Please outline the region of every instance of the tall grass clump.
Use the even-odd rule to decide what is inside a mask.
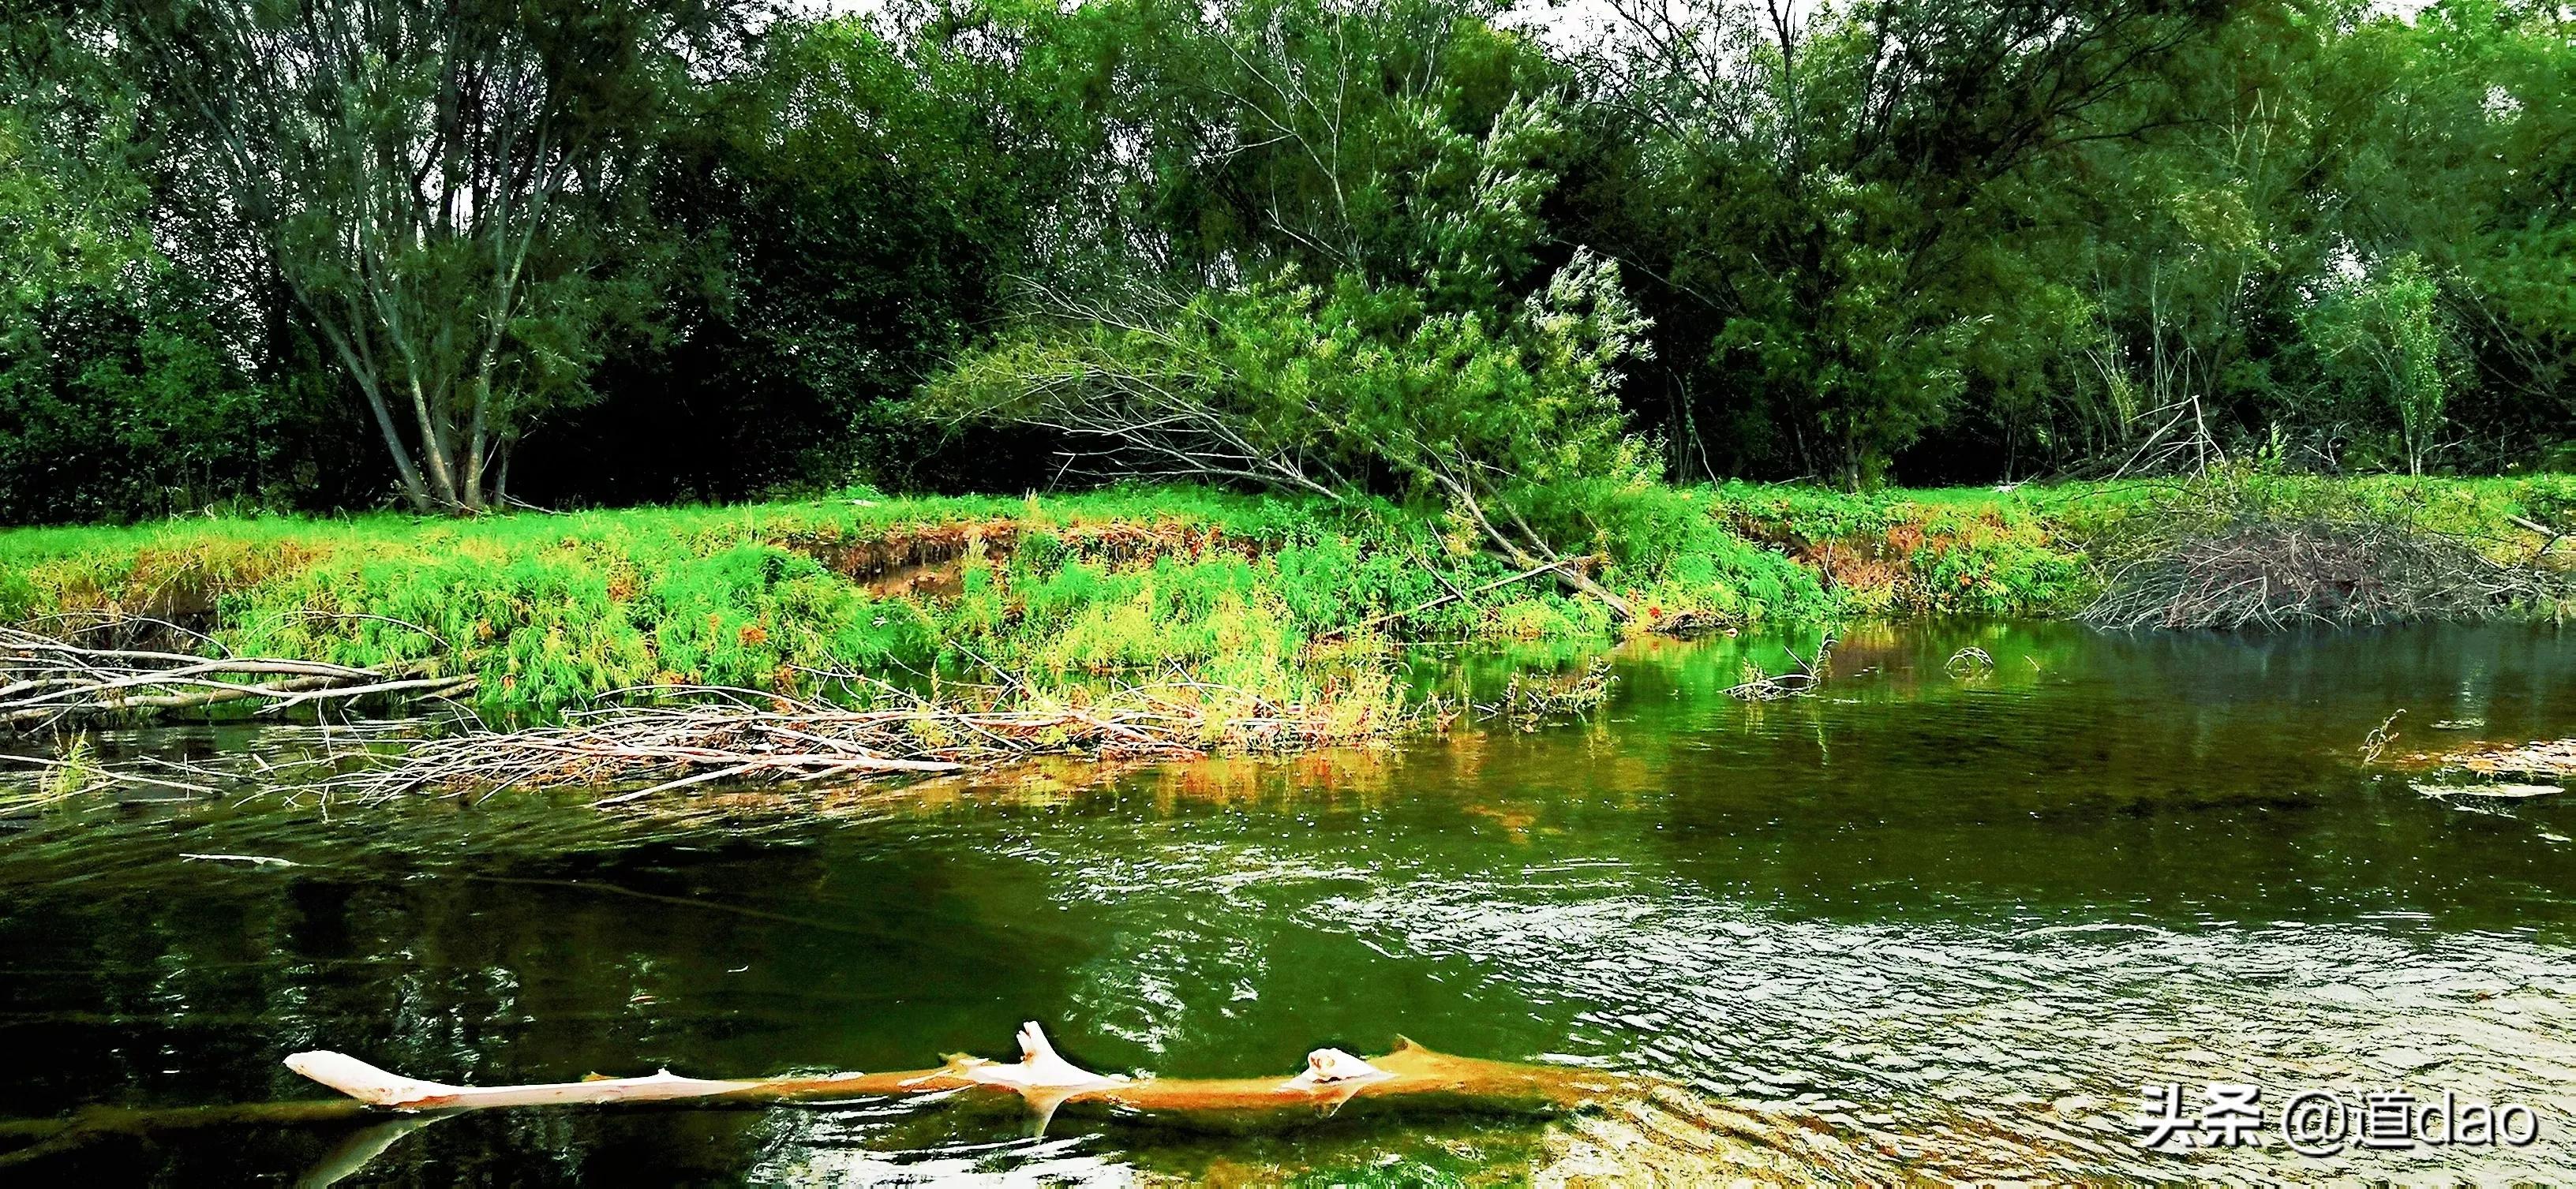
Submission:
[[[1725,519],[1727,508],[1705,491],[1654,488],[1621,503],[1622,517],[1610,526],[1611,536],[1622,545],[1623,560],[1612,568],[1606,581],[1630,592],[1645,628],[1742,623],[1770,619],[1804,620],[1830,616],[1837,610],[1817,573],[1777,550],[1760,546],[1736,533]]]
[[[1768,545],[1821,574],[1843,613],[1864,616],[1961,615],[1994,616],[2047,616],[2073,614],[2094,595],[2096,582],[2080,538],[2064,531],[2059,521],[2020,498],[1987,490],[1846,492],[1731,483],[1709,492],[1742,536]]]

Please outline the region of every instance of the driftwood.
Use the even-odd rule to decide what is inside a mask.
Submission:
[[[95,647],[15,628],[0,628],[0,729],[32,730],[104,715],[185,711],[239,702],[255,702],[264,710],[382,696],[449,697],[472,690],[475,678],[431,674],[422,665],[370,668],[289,659],[201,655],[144,649]]]
[[[710,1080],[674,1076],[667,1071],[640,1077],[494,1087],[454,1086],[406,1078],[339,1053],[318,1050],[287,1057],[288,1067],[369,1106],[399,1111],[452,1111],[526,1106],[687,1101],[749,1103],[838,1101],[974,1090],[1016,1093],[1044,1122],[1068,1105],[1093,1106],[1124,1115],[1220,1126],[1286,1117],[1331,1115],[1354,1103],[1408,1103],[1439,1108],[1545,1114],[1641,1090],[1643,1082],[1593,1070],[1490,1061],[1439,1053],[1402,1038],[1391,1053],[1365,1060],[1333,1048],[1315,1050],[1305,1071],[1285,1078],[1167,1079],[1097,1074],[1074,1065],[1055,1052],[1037,1023],[1030,1022],[1020,1031],[1021,1060],[1007,1064],[961,1054],[932,1069],[742,1080]]]
[[[1650,1093],[1663,1083],[1595,1070],[1484,1060],[1439,1053],[1402,1039],[1391,1053],[1365,1060],[1334,1049],[1316,1049],[1303,1072],[1283,1078],[1171,1079],[1098,1074],[1074,1065],[1056,1053],[1036,1023],[1020,1031],[1021,1060],[1007,1063],[960,1055],[930,1069],[739,1080],[696,1079],[669,1074],[497,1087],[454,1086],[404,1077],[336,1052],[312,1051],[287,1057],[288,1067],[347,1096],[334,1099],[161,1109],[92,1107],[59,1119],[0,1122],[0,1169],[23,1167],[100,1142],[207,1128],[362,1124],[301,1177],[299,1185],[326,1186],[355,1173],[413,1130],[468,1111],[557,1105],[743,1107],[947,1094],[1008,1094],[1025,1101],[1042,1129],[1062,1109],[1223,1131],[1299,1125],[1345,1113],[1392,1110],[1548,1116]]]

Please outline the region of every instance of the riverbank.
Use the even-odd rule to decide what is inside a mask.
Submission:
[[[1410,641],[1575,640],[1867,617],[2071,617],[2086,610],[2141,542],[2262,515],[2333,515],[2441,537],[2502,565],[2546,570],[2572,552],[2554,527],[2576,524],[2576,479],[2545,477],[2475,480],[2234,478],[2221,483],[2133,482],[1842,494],[1813,488],[1743,485],[1636,492],[1579,564],[1638,609],[1634,620],[1479,550],[1465,529],[1428,510],[1165,487],[1014,499],[849,497],[758,505],[428,519],[396,515],[182,519],[141,526],[0,531],[0,622],[170,650],[281,658],[471,682],[463,696],[488,715],[535,719],[636,687],[709,684],[800,697],[850,695],[854,676],[919,693],[958,681],[1057,691],[1152,681],[1277,706],[1337,706],[1331,730],[1355,738],[1396,728],[1404,696],[1381,661],[1389,645]],[[2557,614],[2544,600],[2504,611]]]

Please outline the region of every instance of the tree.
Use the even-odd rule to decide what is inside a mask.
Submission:
[[[1493,25],[1505,7],[1490,0],[1254,0],[1212,7],[1166,0],[1125,0],[1092,13],[1123,45],[1107,116],[1136,146],[1112,165],[1135,196],[1121,232],[1142,244],[1123,256],[1197,284],[1230,285],[1296,266],[1310,276],[1353,275],[1375,284],[1412,286],[1442,310],[1508,310],[1566,260],[1571,245],[1550,243],[1544,211],[1566,130],[1568,73],[1533,40]]]
[[[224,310],[197,277],[154,242],[158,211],[150,155],[138,132],[143,104],[131,81],[114,70],[78,11],[30,5],[0,22],[0,181],[0,521],[96,520],[169,513],[234,497],[300,494],[283,463],[311,414],[292,389],[263,384]]]
[[[1611,367],[1625,419],[1558,431],[1663,445],[1667,478],[1813,477],[1843,485],[2197,468],[2254,454],[2291,466],[2492,467],[2541,461],[2576,413],[2575,43],[2564,7],[2535,0],[2439,0],[2402,18],[2358,0],[1614,0],[1611,34],[1582,48],[1506,0],[902,0],[831,16],[761,0],[25,0],[0,17],[0,245],[17,285],[0,312],[0,515],[108,515],[243,492],[325,507],[372,500],[391,483],[416,507],[477,510],[517,492],[556,502],[731,498],[852,480],[908,489],[1048,483],[1054,448],[1110,446],[1073,417],[984,419],[965,437],[906,396],[998,370],[1013,351],[1049,385],[1086,327],[1134,381],[1176,358],[1228,381],[1233,480],[1415,494],[1492,511],[1501,538],[1578,552],[1596,529],[1411,448],[1461,389],[1416,379],[1369,444],[1243,397],[1267,341],[1484,360],[1533,351],[1529,308],[1583,254],[1615,264],[1642,338]],[[1466,457],[1493,467],[1534,439],[1476,431]],[[1151,470],[1133,434],[1082,469]],[[1331,316],[1375,328],[1349,343],[1290,323]],[[1602,484],[1626,483],[1625,463],[1584,447]],[[1223,434],[1182,446],[1203,476]],[[1093,413],[1143,409],[1135,389]]]
[[[160,96],[196,136],[192,166],[217,179],[225,199],[264,237],[281,273],[369,411],[413,507],[479,511],[498,499],[517,435],[545,409],[582,400],[605,326],[634,312],[649,295],[636,266],[653,255],[639,205],[673,95],[744,36],[743,11],[693,0],[633,5],[592,0],[202,0],[178,5],[134,4],[123,10],[125,32]]]
[[[2439,323],[2456,366],[2442,407],[2452,459],[2488,468],[2530,459],[2536,442],[2561,438],[2576,406],[2576,286],[2568,285],[2576,248],[2576,112],[2564,99],[2576,85],[2576,26],[2561,6],[2493,0],[2445,0],[2404,19],[2384,15],[2361,23],[2334,44],[2335,83],[2353,92],[2329,186],[2341,201],[2332,231],[2338,248],[2388,269],[2411,256],[2433,280]]]
[[[851,478],[894,490],[989,484],[996,465],[1043,466],[1044,446],[994,432],[955,444],[905,412],[902,402],[954,354],[1001,327],[1030,277],[1061,277],[1065,242],[1103,223],[1093,210],[1106,128],[1089,105],[1108,50],[1082,20],[1049,4],[924,0],[857,15],[773,23],[742,68],[701,88],[685,125],[668,140],[653,199],[657,221],[691,245],[671,271],[655,336],[633,340],[602,363],[604,399],[567,415],[525,453],[520,474],[542,459],[558,464],[528,492],[535,498],[734,498],[780,487]]]
[[[1620,0],[1620,33],[1595,57],[1609,123],[1602,139],[1630,145],[1587,190],[1585,240],[1638,267],[1647,308],[1665,328],[1664,359],[1706,362],[1707,376],[1692,389],[1691,435],[1703,424],[1741,424],[1791,468],[1853,486],[1882,474],[1897,451],[1946,421],[1967,385],[1964,367],[1978,338],[1990,332],[1979,313],[2015,303],[1982,287],[2021,271],[1983,267],[1981,258],[2013,231],[1996,191],[2091,139],[2142,134],[2101,119],[2227,13],[2226,5],[2188,0],[1886,0],[1849,6],[1721,5],[1669,0]]]
[[[2437,285],[2419,258],[2409,254],[2384,263],[2373,275],[2340,278],[2327,287],[2302,317],[2302,325],[2323,363],[2326,376],[2342,392],[2387,406],[2395,414],[2401,451],[2409,474],[2421,475],[2428,457],[2441,445],[2445,406],[2456,368],[2451,338],[2438,305]]]
[[[968,357],[927,389],[926,411],[955,421],[1021,421],[1054,429],[1076,445],[1069,461],[1113,474],[1216,479],[1339,498],[1367,492],[1439,500],[1471,538],[1522,568],[1550,565],[1564,581],[1627,616],[1627,603],[1586,576],[1576,556],[1608,544],[1602,523],[1617,501],[1650,478],[1645,445],[1626,434],[1617,394],[1623,366],[1641,357],[1645,327],[1623,295],[1616,266],[1582,252],[1510,315],[1442,311],[1418,289],[1374,286],[1347,273],[1326,289],[1280,278],[1240,289],[1206,292],[1175,308],[1130,318],[1111,314],[1033,329]]]

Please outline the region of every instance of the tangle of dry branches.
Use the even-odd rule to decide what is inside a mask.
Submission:
[[[434,676],[421,667],[365,668],[310,661],[223,655],[209,656],[129,647],[100,647],[14,628],[0,628],[0,732],[41,730],[107,715],[188,710],[248,701],[265,710],[383,696],[426,697],[455,696],[474,688],[474,677]]]
[[[2194,524],[2163,527],[2125,543],[2126,562],[2113,569],[2103,592],[2082,617],[2095,625],[2117,628],[2280,628],[2303,622],[2344,626],[2424,619],[2481,619],[2568,596],[2567,576],[2537,567],[2498,562],[2460,539],[2397,522],[2321,515],[2244,516],[2213,530]]]
[[[1084,754],[1113,759],[1194,756],[1205,750],[1209,713],[1187,699],[1133,696],[1111,705],[1071,706],[1030,698],[996,709],[965,709],[918,701],[886,708],[850,709],[824,702],[720,688],[663,688],[636,692],[679,701],[660,705],[628,704],[571,712],[561,726],[510,730],[475,729],[422,741],[399,751],[356,754],[347,770],[317,784],[323,792],[372,800],[411,794],[585,788],[622,790],[602,802],[613,803],[707,783],[809,782],[941,773],[1041,754]],[[1322,728],[1298,712],[1269,709],[1228,723],[1230,739],[1279,748],[1305,742]]]
[[[596,790],[609,805],[701,785],[811,784],[954,772],[1045,755],[1072,755],[1105,760],[1188,758],[1216,751],[1284,751],[1388,735],[1445,709],[1437,705],[1361,712],[1323,702],[1284,704],[1229,687],[1176,681],[1117,689],[1080,703],[1013,685],[976,705],[928,700],[878,685],[878,705],[863,708],[726,687],[656,686],[611,692],[605,706],[568,712],[559,725],[494,729],[467,720],[403,730],[342,730],[306,736],[306,747],[291,754],[244,753],[201,762],[78,760],[84,783],[145,785],[201,794],[289,787],[294,795],[377,802],[411,795],[489,796],[506,791]],[[30,757],[20,761],[46,769],[67,763]]]

